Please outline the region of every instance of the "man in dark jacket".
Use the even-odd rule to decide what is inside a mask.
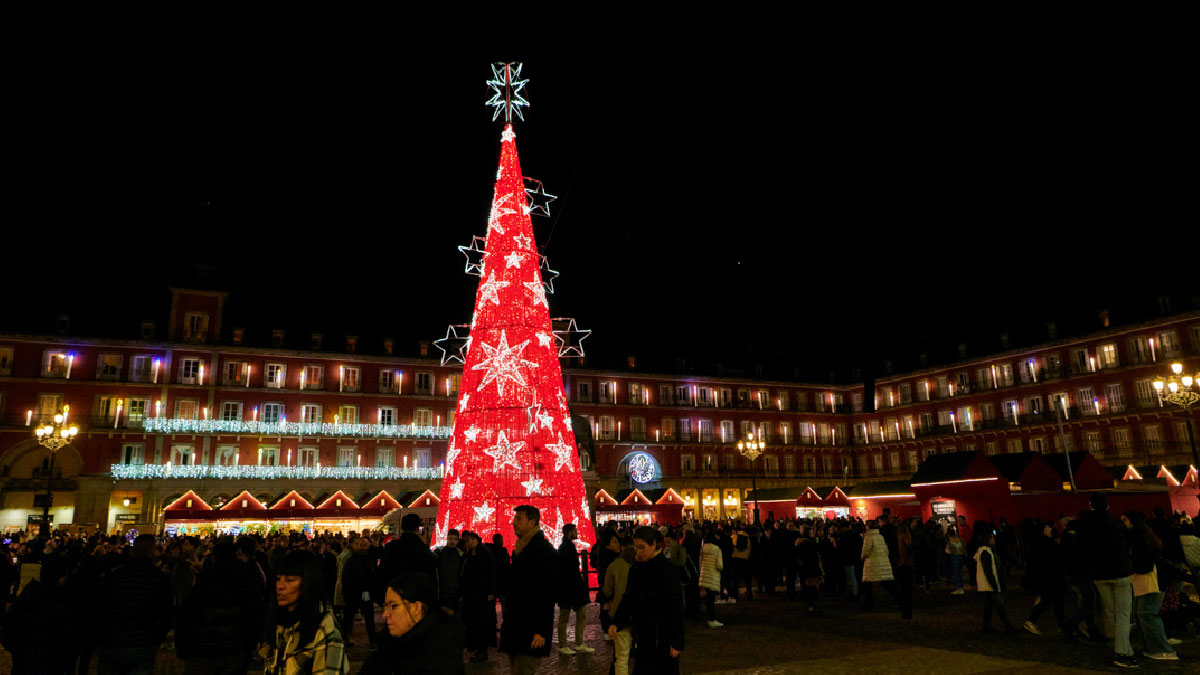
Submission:
[[[440,603],[443,610],[452,615],[456,615],[460,609],[460,580],[463,563],[463,552],[459,545],[460,532],[452,528],[447,531],[446,543],[443,547],[439,548],[435,554]]]
[[[495,567],[495,585],[502,609],[504,607],[510,563],[510,556],[508,551],[504,546],[504,536],[498,532],[492,536],[492,543],[485,545],[492,557]]]
[[[12,671],[13,675],[33,674],[68,673],[73,671],[75,653],[71,648],[76,638],[71,613],[72,608],[65,589],[68,573],[67,563],[58,558],[50,557],[41,565],[40,580],[31,581],[22,592],[6,618],[2,636],[3,645],[12,655]]]
[[[187,663],[187,672],[222,674],[245,673],[265,619],[265,610],[258,591],[247,577],[243,563],[238,560],[234,543],[227,541],[214,546],[211,557],[211,566],[183,601],[175,637],[178,656]]]
[[[374,598],[382,602],[388,582],[404,573],[415,572],[425,573],[430,580],[437,580],[433,555],[428,544],[417,534],[422,522],[420,516],[415,513],[408,513],[401,520],[401,536],[387,543],[383,549],[377,573]]]
[[[362,614],[369,643],[373,648],[376,643],[376,634],[373,609],[370,590],[373,579],[370,559],[368,553],[370,542],[365,537],[355,536],[349,543],[351,555],[344,564],[342,575],[343,598],[345,603],[342,624],[343,639],[349,643],[353,631],[356,614]]]
[[[678,568],[670,563],[661,555],[662,537],[658,531],[650,527],[639,527],[633,535],[636,562],[629,574],[627,587],[620,604],[613,615],[608,634],[614,639],[619,631],[631,625],[634,646],[632,653],[638,672],[666,673],[679,673],[679,656],[684,648],[684,612]]]
[[[1101,605],[1100,624],[1107,629],[1111,627],[1114,637],[1114,647],[1117,664],[1137,664],[1129,638],[1132,603],[1132,580],[1133,568],[1130,556],[1130,531],[1116,518],[1109,513],[1106,496],[1101,493],[1094,493],[1090,499],[1092,510],[1081,513],[1079,539],[1091,572],[1090,576],[1098,592]]]
[[[556,600],[559,607],[558,636],[561,654],[572,655],[578,652],[591,653],[594,649],[584,643],[584,631],[586,623],[586,606],[589,602],[587,585],[580,568],[580,557],[575,544],[578,537],[577,527],[573,524],[565,524],[562,533],[562,542],[558,550],[558,571]],[[576,616],[576,646],[572,648],[567,631],[572,610]]]
[[[504,618],[501,628],[500,651],[510,654],[510,671],[515,675],[531,675],[536,672],[542,658],[550,654],[550,640],[554,626],[555,578],[558,562],[557,554],[541,531],[539,509],[530,505],[521,505],[514,509],[513,528],[518,540],[514,544]]]
[[[172,590],[169,579],[154,563],[157,553],[154,534],[141,534],[134,540],[132,561],[113,570],[102,581],[100,606],[106,608],[100,643],[100,672],[152,672],[158,649],[164,640],[171,623],[172,605]]]

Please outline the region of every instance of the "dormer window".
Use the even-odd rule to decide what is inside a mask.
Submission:
[[[345,339],[346,352],[351,353],[356,351],[358,336],[347,336]]]
[[[283,346],[284,338],[284,331],[276,329],[272,331],[271,346],[275,348],[280,348]]]
[[[311,350],[319,350],[322,348],[323,338],[322,334],[318,333],[312,333],[311,336]]]

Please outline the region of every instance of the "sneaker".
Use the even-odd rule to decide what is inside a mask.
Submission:
[[[1184,642],[1180,639],[1176,638],[1168,638],[1168,643],[1171,645],[1179,645],[1183,643]]]
[[[1146,657],[1154,660],[1173,661],[1178,661],[1179,658],[1175,652],[1167,652],[1165,653],[1143,653]]]
[[[965,594],[965,590],[960,588],[951,592],[952,595],[963,595]]]
[[[579,644],[574,647],[575,652],[586,653],[591,653],[595,652],[595,649],[585,644]]]
[[[720,605],[727,604],[728,601],[724,599],[719,598],[714,601],[714,605]]]
[[[1037,627],[1032,621],[1026,620],[1023,624],[1023,628],[1028,632],[1035,635],[1041,635],[1040,631]]]
[[[1114,659],[1113,664],[1118,667],[1134,669],[1139,667],[1139,663],[1134,656],[1121,656],[1119,655]]]
[[[736,598],[730,598],[728,599],[727,604],[736,604],[737,601]]]
[[[560,648],[559,653],[563,655],[576,655],[577,651],[568,646]]]
[[[1080,622],[1077,626],[1077,630],[1082,637],[1086,639],[1090,638],[1090,636],[1086,623]]]
[[[716,620],[711,620],[706,622],[709,627],[716,628],[723,627],[724,624]]]

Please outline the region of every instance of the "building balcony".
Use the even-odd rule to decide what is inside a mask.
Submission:
[[[313,437],[320,436],[401,439],[444,440],[450,438],[451,426],[357,424],[206,420],[155,417],[142,420],[141,428],[148,433],[193,434],[241,434],[275,436],[298,436]]]
[[[312,467],[255,465],[221,466],[154,464],[112,464],[111,475],[114,479],[248,479],[271,480],[277,479],[300,480],[342,479],[349,480],[436,480],[443,477],[442,468],[380,467]]]

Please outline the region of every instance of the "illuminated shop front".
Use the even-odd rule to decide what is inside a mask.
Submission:
[[[398,511],[423,513],[423,520],[430,520],[437,509],[437,496],[428,491],[399,495],[403,499],[411,498],[407,505],[384,490],[373,496],[363,495],[357,500],[340,490],[312,501],[294,490],[270,502],[244,491],[216,506],[210,505],[191,489],[163,509],[164,531],[168,536],[185,534],[195,535],[255,533],[260,534],[299,532],[309,535],[329,533],[347,533],[379,529],[385,518]]]
[[[610,520],[625,522],[634,522],[640,525],[655,523],[659,524],[674,525],[682,523],[685,501],[676,491],[670,488],[652,490],[628,489],[619,491],[616,498],[603,489],[597,492],[593,500],[595,510],[596,522],[602,524]]]

